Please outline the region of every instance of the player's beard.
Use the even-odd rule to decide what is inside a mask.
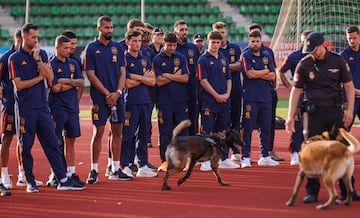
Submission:
[[[187,43],[188,39],[186,37],[182,37],[180,38],[181,40],[184,44]]]
[[[104,38],[107,40],[111,40],[112,39],[112,35],[104,35]]]

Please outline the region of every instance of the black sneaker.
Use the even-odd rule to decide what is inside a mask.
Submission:
[[[71,179],[71,177],[68,177],[66,182],[62,183],[61,180],[57,188],[59,190],[81,190],[85,189],[85,186],[82,184],[76,182]]]
[[[150,148],[152,148],[152,146],[153,148],[152,143],[147,143],[147,147]]]
[[[156,167],[148,162],[147,165],[150,169],[158,169],[158,167]]]
[[[87,180],[87,184],[96,184],[98,181],[98,172],[94,171],[96,170],[91,170],[88,176]]]
[[[77,174],[73,173],[71,176],[71,178],[74,182],[84,185],[86,184],[84,182],[80,180],[79,176]]]
[[[138,167],[134,164],[132,164],[128,167],[132,170],[131,171],[136,173],[138,171]]]
[[[55,176],[50,176],[49,180],[46,182],[46,186],[49,187],[57,188],[59,183],[58,182]]]
[[[128,181],[133,180],[133,177],[131,177],[127,175],[124,173],[119,169],[120,170],[118,170],[114,173],[112,173],[109,177],[108,176],[109,180],[115,180]]]
[[[11,195],[11,191],[8,189],[2,184],[0,184],[0,196],[10,196]]]

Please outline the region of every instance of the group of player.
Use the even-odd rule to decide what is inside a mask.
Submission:
[[[247,48],[241,50],[239,46],[227,40],[227,25],[222,22],[217,22],[212,25],[212,31],[205,36],[201,34],[194,35],[193,42],[188,42],[188,27],[186,21],[182,20],[175,22],[173,32],[165,32],[159,27],[154,27],[134,18],[128,22],[125,38],[119,42],[112,40],[113,22],[109,16],[100,16],[97,22],[98,37],[86,46],[82,62],[74,53],[77,43],[76,34],[70,31],[65,31],[55,39],[56,54],[49,60],[45,51],[39,48],[37,26],[33,24],[26,24],[15,35],[15,46],[2,57],[0,70],[3,88],[3,119],[1,156],[2,162],[0,188],[2,195],[9,195],[12,185],[8,172],[9,149],[14,133],[18,136],[17,150],[19,166],[18,186],[27,186],[27,192],[38,192],[42,182],[36,180],[32,172],[32,161],[31,150],[36,132],[51,166],[51,174],[46,185],[61,190],[81,190],[86,187],[76,174],[74,145],[76,138],[80,136],[79,103],[84,85],[84,78],[81,72],[85,72],[90,82],[90,94],[92,105],[91,115],[94,129],[91,141],[91,167],[86,183],[93,184],[98,183],[98,163],[102,146],[101,142],[108,120],[110,124],[108,165],[105,174],[109,180],[133,180],[135,171],[137,177],[157,177],[156,169],[148,161],[148,147],[151,147],[151,114],[156,104],[159,135],[160,158],[162,163],[157,170],[165,171],[167,166],[165,155],[166,147],[171,142],[172,130],[181,120],[190,119],[193,125],[181,135],[192,135],[200,133],[210,133],[225,130],[229,124],[241,131],[245,144],[240,152],[233,146],[224,150],[219,168],[232,169],[251,167],[251,138],[253,129],[258,129],[260,142],[260,159],[256,162],[260,166],[277,166],[284,158],[277,155],[274,149],[275,113],[277,103],[276,82],[276,66],[273,51],[262,43],[261,27],[258,23],[248,26],[249,34],[249,43]],[[298,130],[291,146],[291,165],[299,164],[298,154],[302,140],[301,130]],[[279,70],[283,83],[290,87],[290,82],[282,75],[289,69],[295,70],[296,62],[289,63],[290,55]],[[203,162],[199,170],[206,171],[211,170],[210,162]],[[46,79],[50,91],[47,97],[44,79]],[[54,124],[54,128],[47,128]]]

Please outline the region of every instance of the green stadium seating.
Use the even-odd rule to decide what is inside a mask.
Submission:
[[[118,40],[123,37],[126,30],[126,25],[129,19],[134,18],[140,18],[140,0],[31,0],[30,11],[30,21],[40,26],[39,30],[42,41],[47,40],[50,45],[53,45],[54,38],[60,30],[69,29],[74,30],[79,37],[80,45],[84,42],[92,40],[98,34],[96,30],[96,24],[98,16],[103,15],[108,15],[113,18],[114,28],[114,38]],[[228,37],[237,38],[242,38],[241,34],[246,34],[246,32],[236,28],[234,22],[231,17],[224,17],[219,7],[212,7],[207,0],[146,0],[145,15],[145,22],[149,22],[155,26],[160,26],[166,31],[173,31],[173,25],[176,20],[183,19],[187,21],[189,25],[189,38],[195,33],[200,32],[205,34],[211,30],[211,24],[217,21],[223,21],[227,23],[229,30],[234,29],[234,35]],[[0,0],[2,6],[7,7],[11,15],[16,18],[25,16],[25,0]],[[228,0],[236,2],[245,0]],[[264,4],[262,0],[257,5]]]

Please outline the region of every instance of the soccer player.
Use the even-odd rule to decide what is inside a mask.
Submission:
[[[123,139],[121,157],[121,162],[124,166],[123,172],[132,177],[132,170],[129,168],[129,164],[134,162],[132,153],[137,153],[139,167],[137,173],[137,177],[154,177],[158,174],[148,167],[148,154],[147,143],[150,136],[151,123],[152,105],[148,87],[155,86],[155,76],[151,69],[151,61],[145,56],[140,53],[142,37],[140,32],[134,31],[128,31],[125,36],[128,49],[125,55],[126,59],[126,82],[125,84],[128,91],[125,113],[125,118],[123,132]]]
[[[33,145],[36,134],[59,183],[57,189],[62,190],[81,190],[86,187],[82,184],[78,183],[74,181],[66,175],[66,171],[63,165],[62,156],[58,145],[52,118],[48,106],[44,79],[46,79],[51,88],[54,77],[46,52],[39,47],[38,40],[38,26],[29,23],[22,26],[22,36],[23,40],[20,49],[10,56],[9,66],[11,78],[15,87],[15,118],[18,126],[17,131],[19,142],[22,147],[21,157],[23,161],[23,165],[27,182],[28,182],[26,192],[39,192],[33,172],[33,158],[31,154],[31,149]]]
[[[158,121],[160,140],[160,156],[162,164],[158,169],[158,171],[166,171],[167,167],[165,156],[166,147],[171,143],[172,131],[177,124],[183,120],[188,119],[188,105],[187,107],[188,99],[186,85],[189,79],[188,70],[185,57],[181,53],[176,52],[177,42],[177,36],[173,33],[165,33],[164,38],[164,45],[163,49],[153,60],[153,71],[156,76],[156,83],[158,87],[157,95],[158,117]],[[188,132],[184,132],[182,135],[186,134]]]
[[[64,141],[64,146],[63,155],[64,155],[67,167],[67,175],[77,182],[84,184],[76,173],[75,166],[75,139],[80,136],[79,108],[78,91],[77,87],[84,87],[85,84],[83,76],[78,64],[74,60],[69,58],[71,46],[71,40],[63,35],[59,35],[55,41],[55,46],[56,52],[54,57],[50,60],[54,74],[54,82],[49,95],[49,105],[55,124],[55,130],[58,140],[60,149],[63,142]],[[53,173],[52,173],[46,186],[57,187],[57,181]],[[63,133],[65,139],[63,140]]]
[[[101,145],[106,123],[111,113],[111,108],[113,108],[114,118],[110,119],[111,131],[110,142],[111,146],[112,170],[109,176],[109,180],[132,180],[132,178],[123,173],[120,168],[120,159],[122,131],[122,126],[124,119],[124,101],[123,90],[125,87],[125,70],[124,55],[118,43],[112,40],[113,24],[111,18],[107,16],[100,16],[97,22],[97,28],[99,35],[97,39],[87,45],[85,50],[84,67],[91,85],[90,88],[90,94],[93,105],[92,112],[92,118],[94,129],[91,144],[91,169],[87,181],[88,184],[94,184],[98,182],[98,162],[101,150]]]

